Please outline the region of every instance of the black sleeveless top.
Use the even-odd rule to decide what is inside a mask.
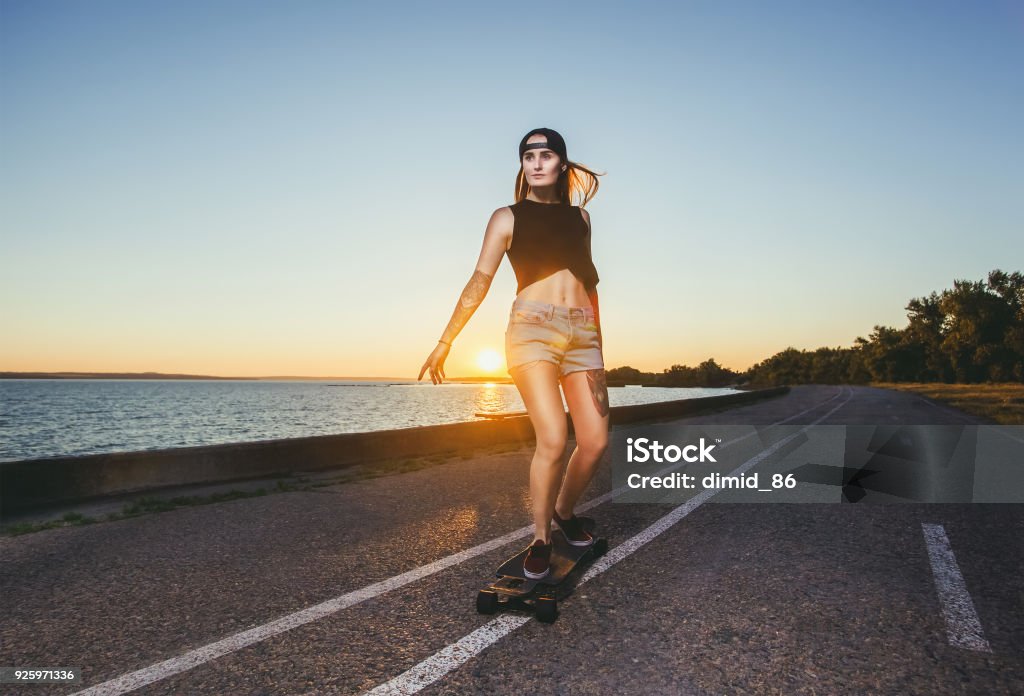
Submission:
[[[583,284],[587,291],[593,289],[600,280],[589,252],[586,237],[590,231],[579,207],[567,203],[547,204],[525,199],[509,206],[515,217],[512,241],[507,253],[517,279],[517,295],[527,286],[567,267]]]

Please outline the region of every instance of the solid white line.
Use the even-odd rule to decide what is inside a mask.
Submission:
[[[446,647],[389,682],[380,685],[367,693],[376,696],[403,696],[415,693],[429,685],[530,620],[531,616],[523,615],[503,614]]]
[[[946,624],[949,643],[954,646],[978,651],[992,652],[988,642],[984,637],[981,625],[943,526],[938,524],[921,523],[923,530],[939,600]]]
[[[533,532],[533,524],[502,536],[420,567],[285,616],[260,626],[236,634],[216,642],[187,652],[181,655],[77,692],[72,696],[111,696],[124,693],[188,670],[217,658],[310,622],[314,621],[428,576],[481,554],[491,551]]]
[[[532,617],[523,615],[512,621],[508,620],[508,615],[500,615],[480,628],[448,646],[394,678],[366,692],[364,696],[406,695],[415,693],[456,669],[489,646],[528,622]],[[679,506],[638,534],[612,549],[594,563],[577,583],[577,587],[595,577],[630,555],[668,529],[716,494],[721,489],[706,489]],[[819,419],[771,445],[732,471],[729,475],[740,475],[765,459],[796,437],[828,417],[845,404],[841,403]]]
[[[1011,435],[1007,432],[1007,428],[1015,426],[993,425],[989,425],[987,426],[978,426],[992,429],[1006,437],[1019,443],[1024,444],[1024,439],[1018,438]]]
[[[406,572],[307,608],[163,661],[74,693],[70,696],[117,696],[183,672],[276,635],[319,619],[408,584],[412,583],[534,533],[534,525],[530,524],[504,535]],[[606,502],[625,489],[621,488],[604,494],[576,507],[581,512]],[[843,393],[841,389],[836,395],[823,402],[769,426],[780,425],[833,401]],[[757,433],[755,431],[727,444],[736,443]],[[674,463],[669,469],[682,466]]]

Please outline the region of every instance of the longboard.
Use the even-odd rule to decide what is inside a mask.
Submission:
[[[608,546],[607,539],[597,538],[591,546],[582,547],[569,544],[561,530],[552,529],[553,546],[550,559],[551,569],[544,578],[536,579],[527,578],[523,569],[523,564],[529,551],[528,547],[503,563],[496,572],[498,580],[477,593],[477,611],[484,614],[492,614],[501,609],[521,609],[535,612],[539,621],[552,623],[558,615],[556,589],[581,563],[598,558],[606,553]],[[579,517],[586,531],[593,533],[594,522],[591,518]]]

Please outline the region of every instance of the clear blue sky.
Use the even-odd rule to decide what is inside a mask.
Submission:
[[[547,4],[274,2],[0,2],[0,222],[3,232],[0,370],[160,371],[231,375],[415,375],[439,336],[475,263],[492,210],[511,203],[518,140],[531,128],[547,125],[565,135],[570,158],[607,173],[591,210],[607,365],[656,370],[713,358],[738,370],[787,347],[849,346],[876,324],[904,326],[906,301],[998,269],[1021,271],[1024,200],[1024,2],[623,3],[565,2]],[[484,303],[457,341],[448,362],[448,375],[473,374],[481,350],[503,351],[503,333],[516,284],[505,260]]]

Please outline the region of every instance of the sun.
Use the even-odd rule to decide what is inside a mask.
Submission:
[[[479,352],[477,356],[477,364],[480,369],[484,371],[491,372],[497,370],[500,366],[502,362],[502,357],[494,350],[490,349],[486,349]]]

